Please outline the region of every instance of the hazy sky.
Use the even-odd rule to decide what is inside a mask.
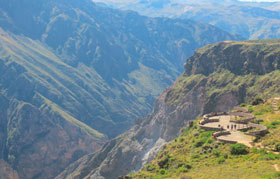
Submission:
[[[246,1],[259,2],[280,2],[280,0],[238,0],[241,1]]]
[[[106,1],[118,3],[116,2],[125,2],[127,3],[132,2],[136,2],[140,0],[105,0]],[[280,2],[280,0],[238,0],[241,1],[246,1],[261,2]],[[105,1],[103,0],[92,0],[95,1],[100,2]]]
[[[91,1],[98,2],[104,2],[119,3],[127,3],[125,4],[130,3],[141,1],[139,0],[93,0]],[[240,1],[255,2],[280,2],[280,0],[237,0]],[[186,1],[188,0],[178,0],[182,2]]]

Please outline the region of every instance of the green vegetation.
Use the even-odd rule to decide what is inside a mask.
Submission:
[[[269,98],[278,95],[278,88],[275,88],[275,86],[280,86],[280,81],[275,79],[278,79],[280,75],[280,71],[277,70],[262,76],[249,74],[241,76],[235,75],[227,70],[219,72],[215,72],[208,76],[208,77],[201,74],[186,76],[182,75],[176,82],[172,89],[169,92],[166,98],[166,103],[176,105],[184,95],[191,91],[195,88],[201,86],[205,89],[207,97],[211,99],[218,95],[220,96],[227,93],[231,93],[236,94],[241,93],[244,87],[248,87],[245,94],[242,95],[242,96],[246,102],[250,102],[254,96],[259,95],[263,98]],[[262,101],[257,98],[254,102],[254,104],[258,104]],[[253,111],[251,107],[247,109],[251,112]],[[273,83],[275,85],[269,85]],[[272,110],[271,106],[269,110]],[[261,115],[260,113],[255,115]],[[262,86],[262,88],[259,87]]]
[[[252,105],[257,105],[265,103],[263,102],[265,101],[261,98],[258,97],[254,99],[252,103]]]
[[[232,178],[244,178],[248,179],[263,178],[261,179],[276,178],[280,175],[275,169],[274,166],[276,164],[280,165],[280,155],[275,152],[280,150],[279,132],[280,130],[280,114],[270,110],[271,108],[271,104],[268,100],[266,103],[252,106],[247,104],[242,106],[249,108],[256,112],[262,112],[260,123],[268,126],[270,125],[275,127],[270,129],[270,133],[266,136],[255,141],[256,146],[260,144],[265,146],[265,149],[261,149],[256,147],[250,148],[242,144],[229,144],[216,141],[212,137],[213,132],[205,131],[198,128],[196,124],[200,119],[195,120],[193,128],[182,129],[182,134],[171,143],[165,145],[163,150],[157,154],[156,158],[149,163],[138,173],[131,174],[132,177],[137,179],[146,178],[170,178],[174,179],[191,178],[211,178],[215,179],[222,178],[228,178],[229,175]]]
[[[168,104],[172,104],[176,105],[180,100],[185,95],[199,89],[203,90],[203,93],[206,94],[205,98],[213,102],[224,95],[238,96],[239,102],[247,103],[251,102],[254,106],[263,103],[263,99],[267,99],[278,95],[279,90],[276,86],[280,86],[280,79],[279,81],[280,72],[277,68],[260,65],[256,66],[256,64],[262,64],[269,59],[272,58],[280,52],[279,40],[262,40],[256,41],[252,41],[231,42],[223,42],[206,46],[196,51],[195,55],[190,58],[186,63],[185,68],[185,72],[176,82],[172,89],[168,93],[166,100]],[[232,53],[238,54],[238,62],[232,64],[232,61],[237,61]],[[210,107],[216,105],[211,103],[207,108],[210,112],[211,111]],[[274,61],[275,65],[279,63],[279,61]],[[219,54],[214,53],[218,50]],[[248,64],[245,67],[244,64]]]
[[[192,90],[198,83],[204,79],[205,79],[205,76],[198,74],[200,75],[195,75],[187,77],[186,77],[183,75],[179,77],[175,83],[175,84],[170,92],[167,94],[166,101],[169,104],[177,104],[185,94]]]
[[[246,145],[242,144],[232,144],[230,147],[230,153],[233,155],[241,155],[248,154],[249,152],[248,147]]]

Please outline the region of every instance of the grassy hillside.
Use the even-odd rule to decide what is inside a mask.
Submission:
[[[183,128],[180,136],[172,141],[171,143],[165,145],[163,150],[148,164],[144,166],[140,172],[130,175],[134,178],[176,178],[180,179],[213,178],[246,178],[250,179],[261,178],[265,179],[272,178],[279,178],[280,172],[276,170],[275,165],[280,165],[279,145],[280,143],[279,135],[280,127],[280,113],[272,110],[271,104],[271,100],[264,104],[256,105],[258,106],[246,105],[244,108],[248,109],[259,118],[264,120],[261,123],[269,128],[269,134],[255,141],[255,146],[264,146],[264,148],[255,147],[251,148],[245,147],[248,153],[243,155],[236,155],[232,153],[232,146],[237,144],[229,144],[218,142],[211,137],[213,132],[209,132],[199,129],[197,126],[198,119],[194,122],[194,126],[190,128]]]
[[[206,81],[205,89],[207,98],[217,98],[221,94],[230,93],[239,94],[239,103],[240,103],[252,100],[256,96],[268,98],[277,96],[280,92],[276,86],[280,85],[280,83],[278,79],[280,75],[280,71],[278,70],[268,73],[264,75],[255,75],[251,74],[245,75],[236,75],[227,70],[219,72],[215,72],[207,76],[200,74],[193,75],[188,77],[183,76],[179,77],[175,84],[173,88],[168,94],[166,101],[169,105],[170,104],[176,105],[184,96],[184,94],[191,90],[195,85],[199,85],[202,81]]]

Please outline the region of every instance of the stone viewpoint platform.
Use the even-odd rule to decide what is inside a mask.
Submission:
[[[232,112],[228,112],[212,113],[204,115],[202,120],[199,123],[199,128],[210,131],[217,131],[212,135],[217,140],[229,143],[241,143],[246,145],[252,148],[252,143],[256,136],[264,136],[268,131],[267,127],[252,122],[256,117],[244,109],[240,107],[235,107]]]

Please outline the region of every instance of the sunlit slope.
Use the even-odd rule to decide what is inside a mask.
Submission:
[[[88,104],[98,107],[98,103],[88,91],[89,87],[96,89],[95,87],[90,86],[90,80],[86,79],[83,75],[73,68],[63,62],[47,48],[39,42],[20,36],[16,36],[5,32],[1,28],[0,37],[0,73],[1,77],[0,84],[1,118],[1,127],[0,129],[1,143],[0,147],[1,151],[0,157],[8,162],[18,174],[20,178],[31,178],[35,176],[48,178],[52,177],[69,164],[85,154],[89,152],[97,151],[104,143],[107,139],[105,135],[84,123],[80,120],[77,111],[84,113],[94,112],[97,117],[102,111],[101,104],[99,111],[95,108],[90,109]],[[91,90],[91,93],[101,96],[97,91]]]

